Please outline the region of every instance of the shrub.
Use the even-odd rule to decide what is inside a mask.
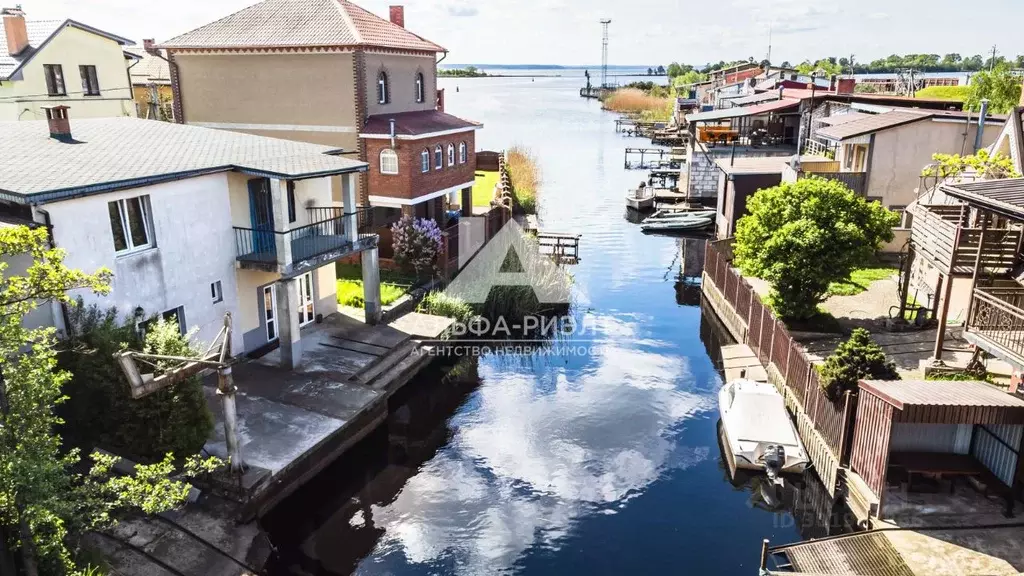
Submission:
[[[509,148],[506,152],[506,166],[512,186],[514,199],[525,213],[536,213],[536,201],[537,193],[540,183],[540,172],[537,161],[531,150],[523,146],[516,145]]]
[[[898,224],[899,216],[876,202],[868,202],[838,181],[813,177],[757,191],[747,202],[749,214],[738,220],[735,238],[735,262],[747,274],[761,278],[773,284],[768,300],[774,311],[787,320],[804,320],[814,316],[831,283],[846,280],[854,269],[871,264],[882,242],[893,240],[892,228]]]
[[[419,308],[421,312],[452,318],[464,323],[469,321],[474,315],[472,307],[461,299],[456,297],[450,296],[442,292],[435,291],[429,293],[420,304]]]
[[[392,226],[393,239],[394,259],[403,270],[421,276],[436,269],[436,262],[442,248],[442,241],[441,232],[436,222],[432,219],[418,219],[411,216],[404,216]]]
[[[853,330],[849,339],[840,345],[833,354],[828,357],[820,369],[821,385],[830,398],[836,400],[846,391],[856,392],[859,380],[864,379],[898,380],[900,377],[893,362],[887,359],[883,350],[872,341],[867,330],[860,328]]]
[[[361,280],[337,280],[337,300],[339,305],[355,307],[363,307],[365,302],[364,295],[364,288]],[[381,305],[386,306],[391,304],[400,298],[405,294],[405,290],[401,287],[387,283],[381,283]]]
[[[61,408],[71,438],[86,444],[103,444],[126,451],[136,458],[151,462],[160,461],[168,453],[183,457],[199,453],[213,429],[213,418],[207,406],[200,379],[196,376],[140,399],[132,399],[129,385],[113,355],[124,348],[142,349],[149,353],[168,355],[190,355],[198,353],[188,335],[180,335],[177,321],[155,320],[148,325],[145,341],[140,341],[133,324],[120,321],[116,308],[102,310],[95,305],[87,306],[80,304],[71,308],[67,348],[59,357],[59,365],[73,375],[64,389],[70,398]]]

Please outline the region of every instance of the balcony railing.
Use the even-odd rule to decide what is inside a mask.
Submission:
[[[269,229],[234,227],[237,261],[265,269],[291,268],[296,264],[329,254],[355,250],[353,239],[357,242],[369,234],[347,234],[348,227],[352,221],[358,220],[359,213],[345,214],[341,208],[327,208],[308,208],[307,212],[312,223],[285,231],[277,231]]]
[[[866,172],[820,172],[806,171],[801,173],[800,177],[803,178],[812,176],[822,178],[838,181],[845,185],[858,195],[862,196],[866,196],[866,188],[867,176]]]
[[[935,205],[915,203],[907,210],[913,217],[911,240],[915,252],[944,273],[972,274],[977,257],[979,244],[982,238],[981,228],[968,227],[968,211],[966,206],[945,204]],[[1021,228],[990,228],[985,231],[980,263],[985,273],[998,274],[1005,273],[1015,266],[1019,258],[1018,252],[1021,238]]]
[[[975,289],[972,297],[971,310],[966,329],[966,333],[969,339],[990,353],[1004,358],[1016,364],[1024,363],[1024,288],[1008,288],[987,287]]]
[[[397,208],[383,207],[366,207],[356,209],[358,232],[360,236],[375,234],[378,229],[389,226],[401,218],[401,210]],[[307,211],[311,221],[315,222],[346,215],[344,209],[339,207],[309,207]]]

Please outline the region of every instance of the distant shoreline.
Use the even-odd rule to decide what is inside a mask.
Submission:
[[[560,74],[493,74],[489,73],[485,74],[480,74],[469,76],[448,75],[438,72],[438,78],[461,79],[492,78],[557,78],[564,77]]]

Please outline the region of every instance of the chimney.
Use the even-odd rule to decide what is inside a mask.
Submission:
[[[842,78],[838,79],[837,84],[837,94],[853,94],[855,91],[856,82],[855,78]]]
[[[401,27],[405,28],[404,11],[404,6],[400,5],[391,5],[390,8],[390,21],[395,24]]]
[[[153,55],[160,56],[159,52],[160,51],[154,48],[155,44],[155,40],[151,38],[147,39],[143,39],[143,47],[146,52]]]
[[[830,76],[830,82],[829,91],[833,92],[837,92],[837,76],[833,74],[833,75]]]
[[[778,88],[778,99],[782,101],[784,94],[784,87],[785,86],[781,85]]]
[[[445,100],[444,93],[445,89],[443,88],[437,89],[436,106],[437,111],[441,112],[445,112]]]
[[[62,142],[72,142],[72,136],[69,121],[68,106],[66,105],[43,106],[47,119],[51,137]]]
[[[3,19],[4,32],[6,37],[7,51],[9,55],[15,56],[19,54],[29,46],[29,43],[25,18],[20,5],[13,8],[6,8],[0,9]]]

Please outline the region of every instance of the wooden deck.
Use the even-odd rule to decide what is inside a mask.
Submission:
[[[770,550],[777,571],[769,569],[769,574],[800,573],[823,575],[850,576],[915,576],[915,574],[903,560],[900,554],[883,532],[869,532],[811,541],[788,546],[777,547]]]
[[[908,210],[913,216],[911,243],[916,253],[944,273],[964,276],[972,274],[977,255],[982,229],[967,227],[967,216],[966,207],[962,205],[916,205]],[[981,263],[987,273],[1000,274],[1007,272],[1017,263],[1022,231],[1018,228],[990,228],[985,234]]]

